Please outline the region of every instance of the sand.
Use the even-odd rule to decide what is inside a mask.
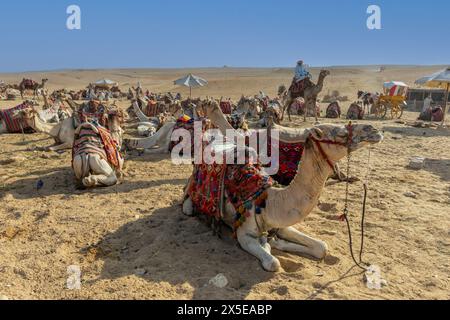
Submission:
[[[361,272],[353,266],[349,252],[346,225],[337,219],[344,205],[345,184],[333,184],[326,188],[317,207],[299,229],[328,243],[331,252],[324,262],[276,251],[284,270],[274,274],[263,271],[257,259],[238,248],[234,240],[214,237],[211,230],[197,219],[183,216],[180,207],[183,189],[192,167],[173,165],[168,156],[127,156],[125,181],[115,187],[80,192],[74,188],[70,150],[61,155],[33,150],[35,146],[49,146],[52,142],[44,135],[15,135],[0,135],[0,297],[12,299],[449,299],[450,241],[450,130],[418,129],[389,120],[362,122],[371,123],[385,132],[385,141],[372,149],[368,167],[368,150],[357,152],[352,159],[352,174],[364,179],[368,176],[369,190],[366,225],[365,260],[379,266],[387,283],[381,290],[370,290],[365,286]],[[67,88],[81,89],[89,82],[104,77],[119,81],[124,89],[140,80],[143,86],[153,91],[175,90],[171,81],[190,71],[209,80],[210,86],[194,90],[195,95],[238,98],[243,94],[256,94],[260,89],[273,96],[279,84],[289,84],[293,71],[285,69],[199,69],[195,70],[100,70],[0,75],[0,79],[12,83],[30,75],[37,80],[44,76],[49,78],[49,89]],[[439,69],[430,67],[391,67],[382,73],[376,73],[372,67],[332,68],[332,75],[326,80],[323,94],[335,90],[355,101],[357,89],[379,91],[384,80],[401,80],[411,84],[416,78]],[[350,210],[355,246],[359,247],[359,220],[361,215],[362,183],[358,182],[350,187]],[[82,274],[81,290],[70,290],[66,288],[67,268],[72,265],[80,266]],[[426,157],[424,170],[415,171],[407,168],[410,158],[415,156]],[[219,290],[208,281],[221,272],[229,281],[228,286]],[[414,120],[419,114],[407,111],[404,120]],[[290,126],[303,126],[301,118],[295,117]],[[40,179],[45,186],[38,192],[35,185]],[[12,106],[10,102],[0,102],[0,107]],[[411,192],[415,192],[415,198],[405,196]]]

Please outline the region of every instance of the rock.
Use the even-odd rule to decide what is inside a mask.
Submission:
[[[221,274],[219,274],[213,278],[209,280],[209,284],[210,284],[218,288],[225,288],[228,284],[229,283],[228,280],[225,275]]]
[[[409,198],[417,199],[418,195],[413,192],[408,192],[404,193],[404,197],[405,196]]]
[[[279,287],[275,290],[277,294],[281,295],[279,296],[284,296],[288,294],[289,290],[287,286],[283,286]]]
[[[420,170],[423,169],[425,161],[425,158],[421,157],[414,157],[410,159],[410,164],[409,162],[408,168],[416,170]]]
[[[45,153],[44,153],[39,156],[43,159],[50,159],[51,158],[50,155],[49,155]]]
[[[140,268],[135,270],[135,275],[139,276],[143,276],[148,273],[147,272],[145,269]]]
[[[387,286],[387,281],[381,278],[381,271],[380,267],[375,265],[371,265],[367,270],[364,275],[364,280],[366,283],[367,288],[373,290],[381,290],[383,286]]]

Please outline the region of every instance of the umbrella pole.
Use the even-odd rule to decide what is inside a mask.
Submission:
[[[447,83],[447,88],[445,98],[444,114],[443,117],[442,126],[446,125],[445,124],[445,121],[447,112],[447,108],[449,97],[449,95],[450,83]]]
[[[190,98],[192,98],[192,87],[190,87]]]

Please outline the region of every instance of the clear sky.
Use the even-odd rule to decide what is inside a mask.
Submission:
[[[104,68],[183,67],[221,67],[225,65],[237,67],[293,67],[299,58],[313,66],[383,64],[450,64],[450,42],[448,37],[450,28],[450,0],[411,1],[405,0],[187,0],[29,0],[17,1],[10,0],[0,3],[0,72],[64,69]],[[66,9],[71,3],[81,7],[81,30],[70,31],[66,27]],[[381,6],[382,30],[367,30],[367,7],[372,4]]]

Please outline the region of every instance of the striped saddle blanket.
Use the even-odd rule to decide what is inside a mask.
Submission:
[[[76,155],[94,153],[99,155],[109,163],[116,169],[120,169],[120,165],[119,160],[121,156],[119,152],[117,142],[112,137],[109,131],[105,128],[98,126],[96,126],[98,133],[93,129],[92,124],[88,123],[82,124],[78,134],[75,135],[75,139],[72,151],[72,160]]]
[[[15,112],[18,111],[28,108],[29,106],[25,104],[23,104],[13,108],[2,110],[0,110],[0,120],[3,120],[6,126],[8,133],[21,133],[23,128],[23,132],[30,133],[34,132],[35,131],[31,128],[26,126],[27,125],[21,121],[23,120],[14,119],[13,117]]]

